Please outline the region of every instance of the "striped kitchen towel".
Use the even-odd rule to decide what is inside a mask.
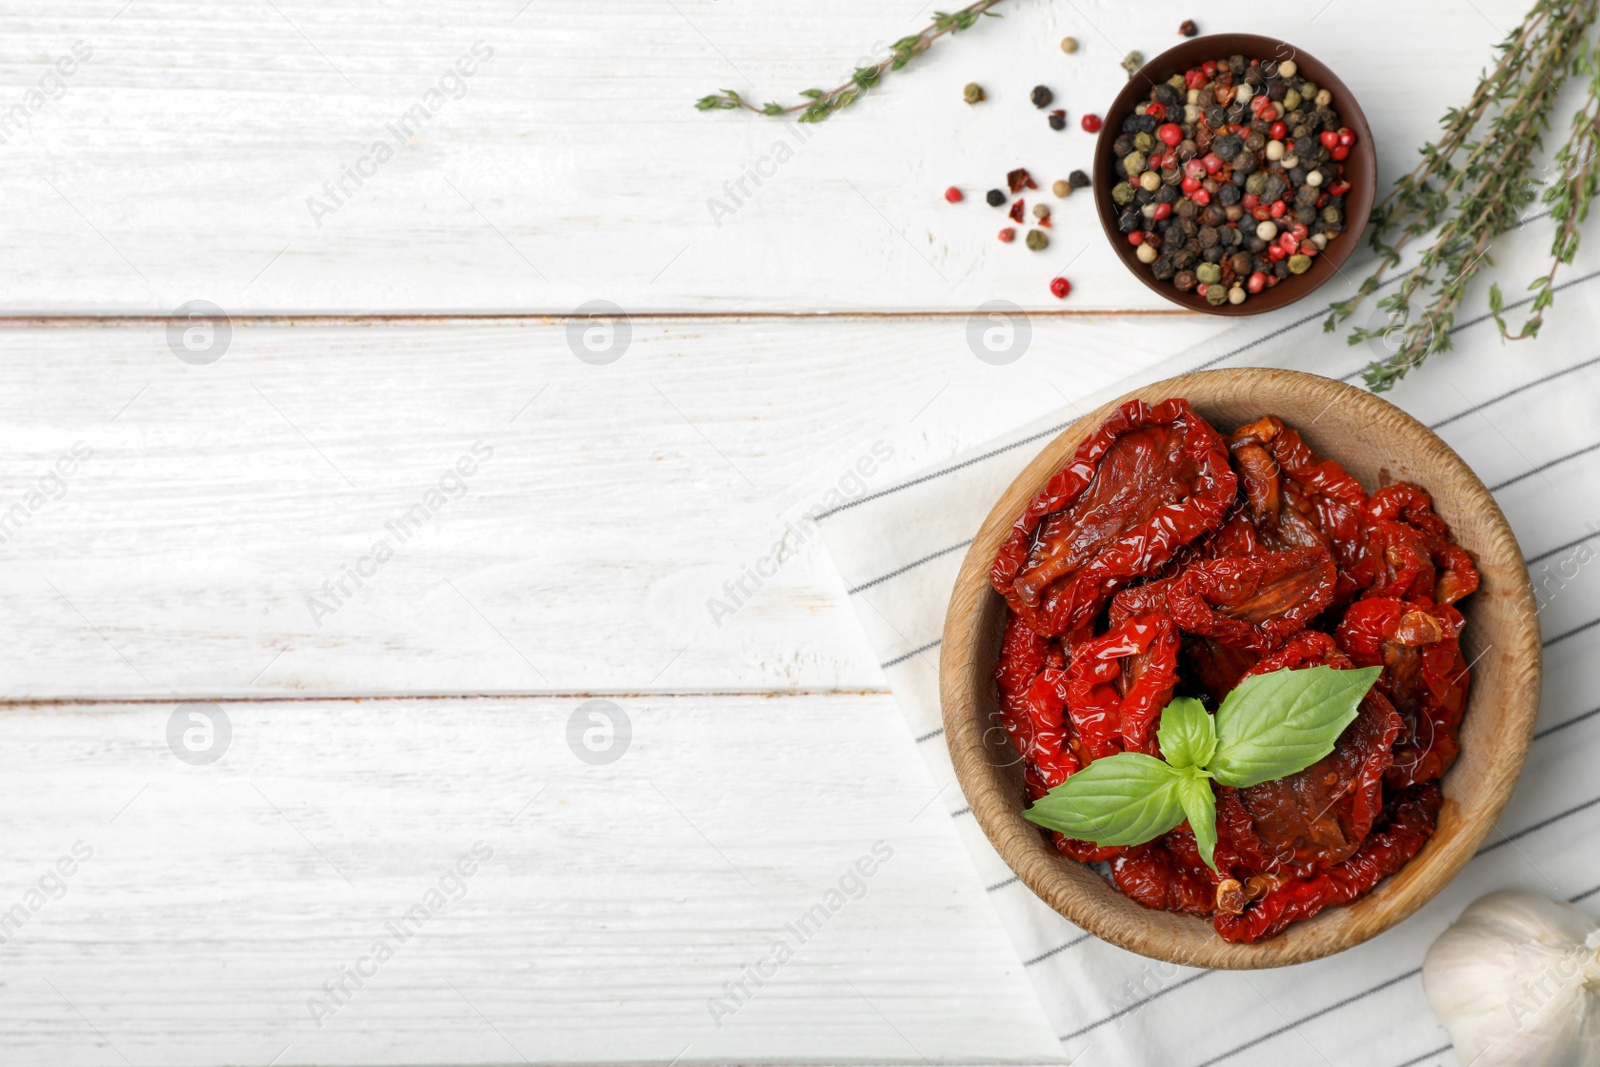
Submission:
[[[943,740],[938,695],[938,644],[951,586],[971,538],[1000,492],[1047,441],[1073,421],[1075,408],[909,479],[855,499],[823,516],[819,525],[865,630],[959,831],[1073,1062],[1181,1067],[1297,1063],[1406,1067],[1457,1062],[1425,999],[1418,971],[1428,944],[1472,899],[1492,890],[1517,887],[1600,908],[1600,739],[1600,578],[1600,547],[1600,254],[1570,269],[1540,339],[1507,346],[1488,317],[1462,321],[1452,330],[1455,349],[1409,375],[1388,397],[1442,435],[1478,471],[1509,517],[1536,581],[1545,649],[1545,679],[1539,725],[1522,779],[1491,840],[1442,895],[1399,928],[1336,957],[1272,972],[1207,971],[1151,961],[1101,942],[1068,923],[1029,892],[995,854],[962,801]],[[1191,370],[1250,365],[1292,367],[1357,383],[1372,352],[1321,329],[1327,304],[1268,314],[1079,404],[1083,412],[1139,384]]]

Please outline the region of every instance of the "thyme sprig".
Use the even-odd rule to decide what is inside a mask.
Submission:
[[[1513,334],[1502,316],[1504,302],[1497,284],[1490,287],[1490,309],[1506,339],[1535,336],[1553,296],[1554,269],[1572,260],[1595,186],[1594,157],[1599,142],[1596,59],[1588,39],[1600,0],[1538,0],[1521,25],[1497,46],[1499,61],[1484,73],[1467,106],[1445,112],[1441,137],[1421,149],[1422,160],[1373,211],[1370,245],[1379,255],[1379,265],[1349,299],[1335,304],[1324,328],[1332,331],[1383,284],[1385,274],[1401,264],[1401,249],[1415,238],[1432,235],[1416,263],[1375,306],[1387,313],[1387,324],[1354,328],[1348,338],[1351,345],[1381,337],[1397,343],[1391,355],[1368,365],[1364,378],[1373,391],[1385,391],[1430,356],[1450,349],[1454,317],[1474,276],[1494,262],[1490,252],[1495,238],[1525,222],[1528,208],[1540,200],[1539,183],[1533,180],[1535,156],[1541,151],[1555,101],[1569,74],[1586,73],[1591,79],[1591,95],[1556,158],[1557,176],[1541,196],[1560,224],[1552,251],[1552,271],[1534,281],[1530,317],[1519,332]]]
[[[831,90],[808,89],[801,92],[802,101],[788,106],[773,102],[757,105],[733,90],[727,89],[700,98],[694,106],[700,111],[743,109],[771,116],[786,116],[799,111],[798,121],[804,123],[820,122],[858,100],[862,94],[878,85],[886,73],[900,71],[915,58],[926,52],[938,38],[971,28],[982,16],[1003,17],[989,10],[1002,0],[980,0],[952,13],[936,12],[932,22],[919,33],[901,38],[891,45],[888,57],[875,64],[855,69],[847,82]]]

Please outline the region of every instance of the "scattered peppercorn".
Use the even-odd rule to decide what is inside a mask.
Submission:
[[[1071,171],[1069,178],[1070,185],[1075,189],[1086,188],[1092,184],[1090,178],[1082,169]]]
[[[958,187],[952,186],[945,190],[944,197],[947,202],[954,203],[960,202],[965,198],[962,192]]]
[[[1050,284],[1050,290],[1054,296],[1060,299],[1064,299],[1071,291],[1071,285],[1069,281],[1063,277],[1055,277]]]
[[[1077,52],[1080,43],[1073,36],[1067,36],[1062,39],[1060,47],[1064,53],[1071,54]]]
[[[1007,227],[1000,230],[998,234],[998,239],[1003,243],[1013,243],[1016,233],[1015,228]]]
[[[1102,123],[1100,116],[1093,114],[1085,114],[1080,123],[1082,129],[1087,132],[1091,133],[1096,133],[1101,129]]]
[[[1046,204],[1041,202],[1034,205],[1032,212],[1035,217],[1042,220],[1047,218],[1051,215],[1050,207]]]
[[[1006,193],[999,189],[990,189],[986,195],[986,200],[989,206],[994,207],[999,207],[1005,205],[1007,198]]]
[[[1027,247],[1031,250],[1037,251],[1042,250],[1048,247],[1049,241],[1048,235],[1041,230],[1034,229],[1028,232],[1025,241]]]
[[[1136,50],[1128,52],[1121,63],[1122,68],[1127,72],[1130,78],[1141,68],[1144,62],[1144,58],[1141,52]]]
[[[1071,194],[1073,187],[1067,180],[1056,180],[1052,186],[1052,191],[1057,198],[1066,198]]]
[[[963,98],[967,104],[971,105],[982,101],[986,98],[984,90],[979,84],[974,82],[966,85],[963,90]]]
[[[1066,112],[1060,108],[1051,112],[1048,118],[1048,123],[1051,129],[1059,131],[1064,129],[1066,124]]]
[[[1192,19],[1182,21],[1178,33],[1186,38],[1195,36],[1198,32],[1196,24]]]
[[[1048,106],[1054,99],[1052,91],[1044,85],[1038,85],[1033,88],[1030,94],[1030,100],[1036,108],[1042,109]]]

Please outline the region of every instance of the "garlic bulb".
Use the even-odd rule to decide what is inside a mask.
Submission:
[[[1526,892],[1508,891],[1491,894],[1476,901],[1434,943],[1423,962],[1422,979],[1429,1002],[1449,1033],[1461,1062],[1476,1067],[1600,1067],[1600,926],[1577,908]]]

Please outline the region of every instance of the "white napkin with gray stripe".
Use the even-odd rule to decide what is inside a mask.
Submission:
[[[940,728],[937,648],[951,586],[970,539],[1000,492],[1048,440],[1074,419],[1071,409],[905,481],[856,499],[822,517],[819,524],[865,630],[947,807],[1073,1062],[1201,1067],[1292,1062],[1404,1067],[1457,1062],[1422,993],[1418,967],[1429,944],[1477,895],[1504,888],[1523,888],[1595,909],[1600,898],[1600,713],[1600,566],[1600,467],[1600,254],[1590,253],[1565,274],[1540,339],[1506,346],[1487,318],[1461,322],[1452,332],[1456,348],[1415,371],[1387,397],[1441,433],[1491,487],[1517,533],[1538,587],[1547,663],[1539,730],[1517,791],[1485,849],[1440,896],[1399,928],[1339,956],[1273,972],[1212,972],[1151,961],[1101,942],[1068,923],[1018,882],[988,843],[961,799]],[[1372,352],[1321,329],[1327,302],[1322,296],[1260,318],[1079,404],[1083,412],[1142,383],[1202,368],[1251,365],[1291,367],[1358,383]]]

